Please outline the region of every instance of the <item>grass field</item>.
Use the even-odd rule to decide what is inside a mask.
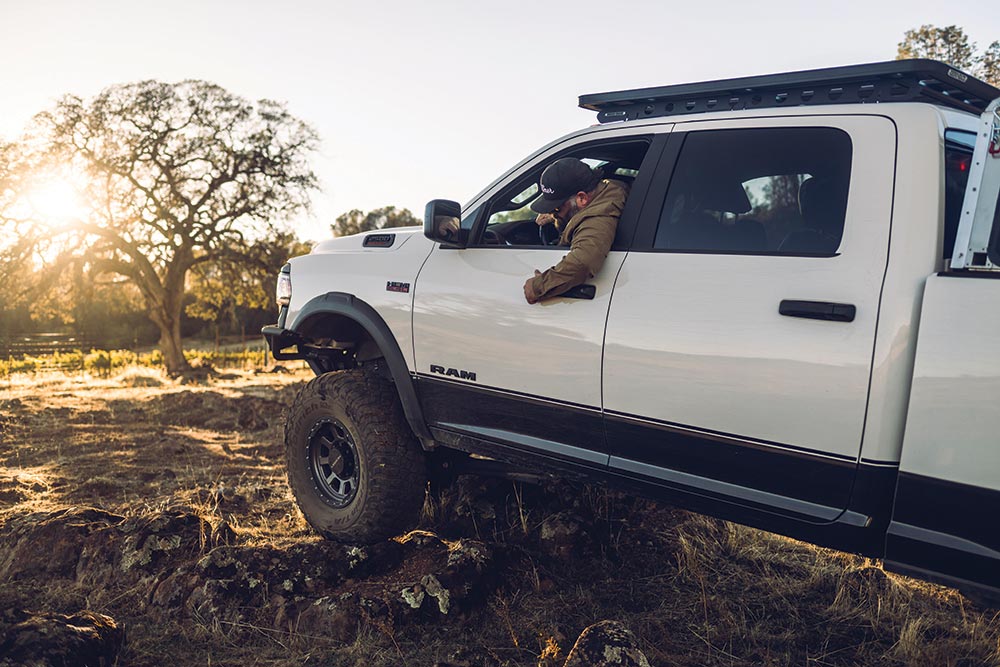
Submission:
[[[6,378],[14,375],[56,371],[66,373],[83,373],[102,378],[136,367],[155,369],[163,368],[163,355],[157,348],[146,351],[120,350],[78,350],[34,356],[30,355],[14,357],[0,358],[0,378]],[[201,367],[206,366],[247,370],[261,370],[268,367],[269,358],[262,340],[253,342],[216,346],[206,344],[189,346],[184,352],[190,364]],[[297,368],[304,366],[297,362],[291,365]]]
[[[559,667],[582,629],[604,619],[620,621],[634,633],[651,665],[734,666],[918,665],[922,667],[1000,665],[1000,613],[972,604],[955,591],[886,573],[874,562],[594,487],[555,482],[540,487],[466,477],[425,503],[420,531],[367,549],[333,544],[314,535],[298,512],[284,483],[282,417],[308,372],[282,372],[228,369],[198,385],[180,385],[153,367],[112,365],[107,373],[8,373],[0,383],[0,609],[74,613],[84,609],[108,615],[126,628],[117,664],[122,666],[375,665],[505,665]],[[12,622],[0,613],[0,646]]]

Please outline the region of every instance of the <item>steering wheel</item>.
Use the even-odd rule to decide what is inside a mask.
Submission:
[[[538,234],[542,245],[549,246],[557,244],[559,239],[560,234],[554,223],[547,224],[538,226]]]

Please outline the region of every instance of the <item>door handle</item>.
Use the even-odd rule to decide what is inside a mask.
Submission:
[[[784,316],[840,322],[853,322],[856,315],[856,307],[852,304],[845,304],[819,301],[797,300],[782,300],[779,305],[779,314]]]
[[[563,293],[557,296],[564,298],[582,299],[591,300],[595,298],[596,292],[596,286],[594,285],[581,284],[574,287]]]

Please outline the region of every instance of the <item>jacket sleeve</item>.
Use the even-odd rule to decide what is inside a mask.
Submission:
[[[570,249],[560,262],[534,278],[532,283],[535,293],[539,295],[539,299],[555,297],[584,282],[599,271],[612,245],[619,217],[612,215],[594,215],[581,222],[572,239]]]

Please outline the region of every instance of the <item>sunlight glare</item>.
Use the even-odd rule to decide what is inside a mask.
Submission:
[[[83,202],[76,188],[67,180],[60,178],[52,178],[36,186],[26,195],[27,205],[37,218],[53,226],[60,227],[65,227],[84,218],[86,211]]]

